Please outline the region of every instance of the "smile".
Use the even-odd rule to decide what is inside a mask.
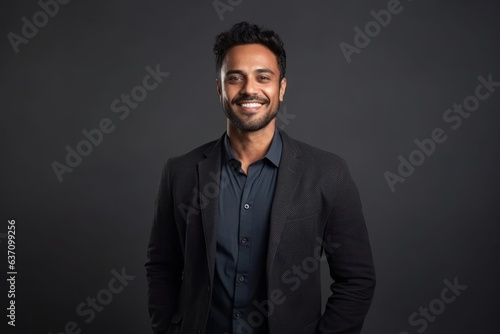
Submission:
[[[243,103],[239,105],[245,108],[258,108],[262,106],[264,104],[259,103],[255,103],[254,102],[250,103]]]

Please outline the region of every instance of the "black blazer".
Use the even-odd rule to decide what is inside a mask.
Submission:
[[[375,286],[375,274],[370,246],[358,192],[344,160],[338,156],[293,139],[280,129],[283,145],[271,215],[267,265],[267,277],[269,308],[269,334],[359,333],[371,303]],[[149,291],[149,311],[154,333],[183,334],[204,333],[210,307],[216,252],[216,219],[223,136],[186,154],[169,159],[164,167],[160,183],[147,255],[146,268]],[[330,275],[334,279],[325,312],[321,314],[320,256],[324,249],[330,270]]]

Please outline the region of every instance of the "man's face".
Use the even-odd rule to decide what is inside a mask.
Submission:
[[[282,79],[280,85],[280,72],[275,54],[266,47],[260,44],[248,44],[235,46],[228,50],[224,58],[221,69],[220,81],[217,79],[217,90],[227,118],[236,128],[245,131],[256,131],[265,127],[270,123],[274,124],[280,103],[283,99],[286,87],[286,78]]]

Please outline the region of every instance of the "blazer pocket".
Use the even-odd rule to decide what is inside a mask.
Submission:
[[[314,213],[300,216],[288,217],[287,217],[286,221],[289,223],[293,223],[297,221],[312,222],[316,223],[318,214],[317,212]]]
[[[312,214],[308,214],[297,217],[298,216],[287,218],[285,225],[285,229],[290,233],[294,234],[296,236],[301,235],[305,238],[316,237],[318,217],[319,217],[318,213],[314,213]]]
[[[321,316],[316,319],[316,320],[309,324],[305,326],[302,330],[302,334],[314,334],[317,332],[317,328],[319,323],[321,319]]]
[[[177,312],[175,312],[170,321],[170,323],[168,329],[167,334],[176,334],[180,333],[180,331],[182,323],[182,319],[183,317],[181,313]]]

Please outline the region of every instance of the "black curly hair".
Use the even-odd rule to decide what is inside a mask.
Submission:
[[[235,46],[245,44],[261,44],[267,47],[276,55],[279,69],[280,71],[280,81],[285,77],[286,69],[286,53],[284,49],[284,44],[278,34],[271,30],[266,30],[262,27],[243,21],[233,25],[230,30],[223,32],[216,36],[213,49],[216,59],[216,75],[219,80],[220,78],[220,71],[222,66],[223,58],[229,49]]]

